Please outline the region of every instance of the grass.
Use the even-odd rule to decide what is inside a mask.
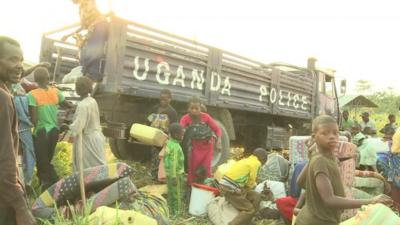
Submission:
[[[44,225],[49,225],[53,224],[58,225],[89,225],[90,206],[86,205],[84,212],[77,211],[75,207],[70,205],[59,208],[55,207],[56,211],[56,215],[53,221],[49,220],[40,220],[39,222]],[[57,174],[61,177],[72,175],[72,145],[66,142],[59,142],[57,146],[55,155],[53,161]],[[129,161],[123,161],[132,167],[136,172],[134,182],[138,188],[154,183],[145,166],[141,163]],[[212,225],[211,221],[206,217],[193,217],[187,211],[180,217],[170,221],[170,225]],[[35,175],[32,185],[34,189],[34,193],[30,195],[28,201],[31,206],[34,201],[39,195],[41,193],[38,180]],[[260,220],[255,223],[258,225],[281,225],[278,221],[268,220]],[[106,153],[107,161],[111,163],[119,161],[112,154],[109,148],[107,148]],[[234,148],[232,151],[233,158],[238,159],[243,156],[243,149]],[[116,216],[115,222],[110,225],[117,225],[121,224]],[[65,211],[69,211],[68,216],[65,216]]]

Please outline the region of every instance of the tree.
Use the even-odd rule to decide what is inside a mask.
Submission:
[[[356,90],[358,93],[359,94],[364,94],[362,95],[368,94],[370,93],[373,86],[370,81],[366,80],[358,80],[356,86]]]

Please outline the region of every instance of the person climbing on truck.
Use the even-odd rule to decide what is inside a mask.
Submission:
[[[211,165],[213,154],[214,144],[216,143],[217,151],[221,149],[221,130],[214,120],[209,114],[201,112],[201,100],[196,97],[192,97],[188,103],[188,113],[181,118],[180,124],[185,128],[187,128],[186,132],[190,132],[191,136],[190,138],[191,142],[191,150],[188,156],[188,183],[190,186],[196,178],[196,172],[199,166],[203,166],[206,170],[207,177],[212,177]],[[215,139],[213,131],[217,137],[215,143]]]

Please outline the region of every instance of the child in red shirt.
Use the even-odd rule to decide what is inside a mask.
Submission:
[[[215,140],[216,144],[217,150],[221,150],[221,130],[219,127],[209,114],[201,112],[201,102],[199,98],[194,97],[189,100],[188,107],[188,114],[184,115],[181,120],[180,123],[182,127],[187,128],[185,132],[190,132],[191,138],[191,150],[188,156],[189,167],[188,170],[188,183],[190,186],[196,178],[196,172],[199,167],[202,166],[205,168],[207,177],[212,177],[211,162],[212,162]],[[205,127],[206,126],[214,132],[216,136],[216,141],[214,135],[199,135],[199,132],[195,131],[201,130],[204,131]],[[203,125],[202,129],[199,128]],[[204,132],[200,132],[200,133],[204,134]]]

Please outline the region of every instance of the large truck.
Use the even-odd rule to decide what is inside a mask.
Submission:
[[[150,108],[158,102],[160,90],[167,88],[173,92],[173,105],[177,110],[179,115],[186,113],[188,99],[194,95],[202,99],[212,117],[216,119],[222,130],[223,151],[214,153],[213,167],[223,163],[228,158],[231,146],[243,146],[247,153],[257,147],[269,148],[276,145],[288,148],[288,138],[292,135],[310,134],[312,119],[321,114],[329,114],[337,118],[339,113],[338,100],[333,71],[318,69],[315,65],[316,59],[308,59],[307,66],[303,67],[280,63],[264,63],[182,37],[123,19],[112,16],[107,19],[108,26],[106,42],[101,46],[104,51],[99,68],[103,77],[94,95],[98,102],[102,117],[105,121],[103,131],[108,138],[112,151],[116,157],[123,159],[137,159],[146,154],[146,147],[128,137],[130,125],[134,123],[145,123]],[[43,34],[40,60],[52,63],[51,72],[58,80],[79,65],[80,49],[72,38],[65,40],[62,36],[80,25],[74,25]]]

